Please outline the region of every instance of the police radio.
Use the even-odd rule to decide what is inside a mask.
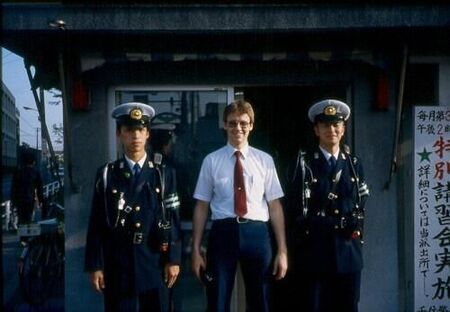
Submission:
[[[158,221],[158,229],[159,247],[160,251],[164,253],[168,252],[169,248],[170,233],[171,229],[170,218],[166,209],[165,180],[165,172],[163,164],[162,166],[162,161],[163,155],[160,153],[154,153],[154,159],[153,161],[156,166],[155,167],[158,173],[161,190],[160,191],[161,218]]]

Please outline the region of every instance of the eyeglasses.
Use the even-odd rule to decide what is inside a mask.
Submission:
[[[241,128],[242,129],[246,129],[250,126],[251,122],[241,121],[240,122],[236,121],[228,121],[227,123],[230,128],[237,128],[239,124]]]

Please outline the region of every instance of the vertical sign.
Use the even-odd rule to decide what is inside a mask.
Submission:
[[[414,112],[414,207],[415,223],[414,227],[415,295],[415,312],[450,312],[450,106],[416,106]]]

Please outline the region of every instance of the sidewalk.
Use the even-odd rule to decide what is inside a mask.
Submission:
[[[9,232],[3,231],[3,275],[4,281],[3,298],[4,306],[2,311],[32,312],[51,311],[64,311],[64,288],[63,281],[56,286],[54,292],[47,302],[40,306],[32,306],[26,303],[19,288],[19,278],[17,268],[17,260],[20,256],[22,249],[20,245],[18,237],[15,232]]]
[[[3,231],[3,257],[4,273],[3,271],[4,281],[3,299],[4,305],[2,311],[36,312],[47,311],[64,311],[64,281],[55,287],[54,293],[48,301],[40,306],[31,306],[25,302],[19,287],[19,278],[17,268],[17,261],[22,251],[18,237],[15,232],[9,231]],[[200,282],[196,279],[191,270],[190,257],[189,250],[184,250],[182,262],[182,270],[180,276],[173,293],[174,303],[174,312],[197,312],[206,310],[206,298],[203,287]]]

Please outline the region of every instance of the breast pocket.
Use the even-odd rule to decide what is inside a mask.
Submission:
[[[214,191],[216,196],[220,199],[224,199],[228,198],[233,195],[233,182],[231,178],[225,177],[224,178],[220,178],[215,181],[214,186]]]
[[[252,199],[256,199],[259,200],[263,197],[265,188],[264,185],[264,181],[263,177],[256,175],[244,175],[245,186],[246,188],[247,194],[249,194],[250,195]]]

